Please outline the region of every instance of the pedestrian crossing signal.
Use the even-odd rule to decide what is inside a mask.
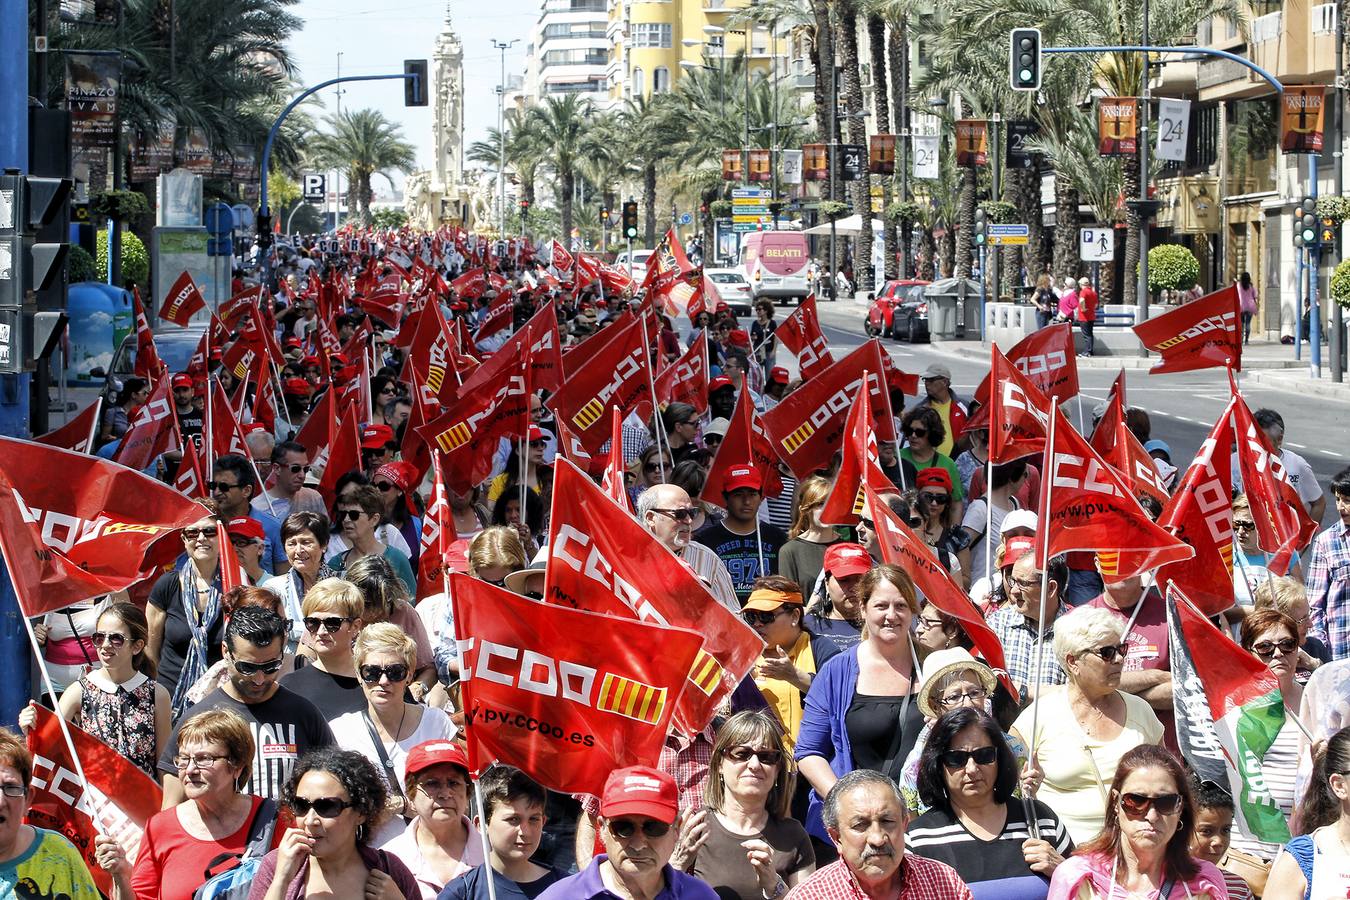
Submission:
[[[1320,217],[1319,240],[1319,244],[1325,249],[1334,250],[1338,242],[1339,232],[1339,224],[1336,219],[1326,216]]]
[[[426,59],[404,60],[404,73],[406,77],[404,81],[406,107],[428,106],[428,93],[427,86],[428,64]]]

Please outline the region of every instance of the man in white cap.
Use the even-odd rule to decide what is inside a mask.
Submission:
[[[938,452],[953,458],[957,455],[954,451],[957,442],[961,440],[969,411],[967,405],[958,398],[951,389],[952,376],[949,367],[940,363],[933,363],[928,366],[921,375],[926,395],[916,407],[930,407],[939,413],[943,421],[945,436],[941,444],[935,446]]]

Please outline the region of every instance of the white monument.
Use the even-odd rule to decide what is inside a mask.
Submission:
[[[447,223],[471,229],[474,224],[471,190],[464,182],[463,117],[463,47],[452,25],[449,4],[447,4],[445,27],[437,37],[432,61],[433,133],[436,157],[432,169],[413,173],[405,184],[405,208],[412,226],[430,229]]]

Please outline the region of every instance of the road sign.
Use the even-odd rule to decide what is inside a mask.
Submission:
[[[765,199],[771,197],[771,191],[767,189],[755,188],[737,188],[732,191],[733,204],[738,200],[752,199],[753,200]]]
[[[308,202],[323,202],[326,196],[326,173],[305,173],[302,177],[302,195],[304,200]]]
[[[1080,260],[1087,262],[1111,262],[1114,258],[1114,233],[1112,228],[1080,228]]]
[[[733,214],[738,217],[753,216],[751,217],[766,216],[770,214],[769,206],[761,205],[746,206],[742,205],[737,205],[733,207]]]
[[[217,203],[207,209],[204,216],[204,224],[208,234],[214,237],[228,236],[233,230],[235,226],[234,210],[228,205],[223,203]]]
[[[1025,224],[998,224],[992,223],[987,226],[988,243],[993,246],[1020,246],[1029,244],[1029,226]]]
[[[680,214],[678,218],[678,224],[683,226],[691,224],[693,221],[692,213],[686,212]]]

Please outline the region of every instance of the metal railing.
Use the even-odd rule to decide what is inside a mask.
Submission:
[[[1278,11],[1258,17],[1252,21],[1251,33],[1253,45],[1279,38],[1282,26],[1282,12]]]

